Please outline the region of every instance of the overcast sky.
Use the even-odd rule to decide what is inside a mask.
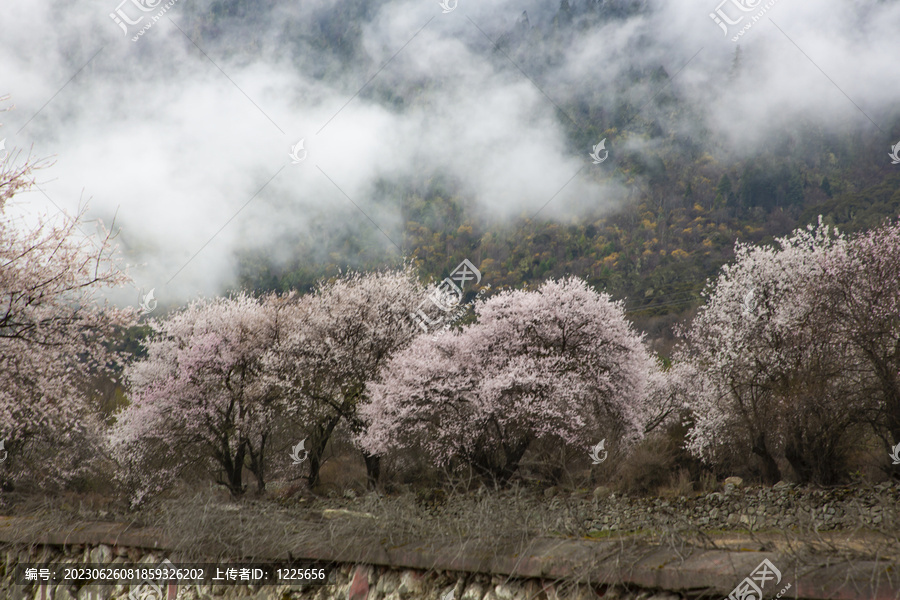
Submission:
[[[402,239],[397,199],[376,194],[378,181],[424,183],[437,174],[459,183],[488,219],[531,215],[553,198],[540,217],[565,219],[586,210],[614,209],[628,192],[604,165],[590,162],[590,145],[573,153],[567,139],[573,125],[560,118],[554,106],[616,92],[629,69],[665,67],[675,92],[696,104],[696,116],[735,157],[755,152],[785,126],[803,119],[835,132],[862,131],[893,145],[886,127],[900,97],[900,73],[896,53],[900,3],[893,1],[778,0],[740,39],[746,74],[736,81],[727,80],[736,44],[710,17],[719,0],[668,0],[652,4],[647,14],[580,32],[576,37],[515,53],[516,66],[493,52],[489,42],[510,31],[526,9],[533,25],[547,25],[559,7],[558,1],[459,0],[456,9],[444,15],[437,0],[372,1],[358,46],[348,46],[346,56],[326,55],[315,41],[328,15],[343,3],[323,0],[261,1],[258,14],[225,20],[219,32],[198,27],[213,1],[180,0],[134,43],[131,38],[150,16],[124,33],[109,15],[118,8],[131,17],[156,14],[164,5],[144,14],[128,0],[20,0],[4,5],[0,22],[0,94],[11,93],[15,111],[0,114],[7,149],[31,149],[36,156],[55,156],[55,165],[39,174],[40,186],[61,209],[74,213],[80,201],[90,200],[90,216],[109,222],[115,212],[121,237],[136,285],[117,300],[134,304],[138,289],[156,288],[160,302],[170,305],[199,293],[213,295],[233,281],[235,248],[265,247],[286,234],[311,238],[364,212],[388,235],[379,238],[386,249]],[[58,211],[44,195],[36,191],[18,197],[14,209],[29,215]],[[748,23],[764,6],[743,12],[729,0],[720,11]],[[642,86],[629,92],[639,106],[660,90]],[[288,152],[302,138],[308,156],[294,165]],[[541,68],[542,60],[559,51],[563,59],[551,69]],[[391,104],[384,95],[391,93],[415,99],[403,106]],[[669,119],[670,130],[696,126]],[[653,139],[630,142],[633,149],[654,143]],[[351,25],[336,33],[353,38]]]

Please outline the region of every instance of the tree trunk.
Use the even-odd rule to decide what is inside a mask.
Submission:
[[[373,455],[363,452],[363,457],[365,462],[367,473],[367,487],[374,490],[379,481],[381,469],[381,457]]]
[[[260,445],[259,451],[255,452],[249,442],[247,444],[250,460],[249,468],[254,475],[257,481],[257,494],[263,494],[266,488],[265,475],[265,468],[264,459],[265,455],[266,435],[262,435]]]
[[[502,463],[491,458],[490,454],[484,453],[473,462],[473,467],[480,473],[489,477],[496,487],[504,487],[509,481],[518,469],[519,463],[525,452],[530,444],[531,440],[527,438],[512,446],[506,444],[502,444]]]
[[[226,473],[228,480],[227,486],[233,497],[240,497],[245,491],[242,481],[242,477],[246,448],[243,442],[239,447],[232,462],[230,472]]]
[[[794,440],[790,440],[786,445],[785,450],[785,457],[797,475],[800,483],[806,484],[812,482],[813,478],[813,473],[811,467],[804,458],[803,454]]]
[[[760,457],[762,463],[763,479],[768,485],[772,485],[781,480],[781,475],[780,470],[776,462],[769,452],[766,446],[765,433],[759,433],[754,440],[752,447],[752,452]]]
[[[309,451],[309,473],[307,477],[307,484],[310,489],[319,484],[319,474],[321,465],[320,460],[320,453]]]
[[[312,447],[309,451],[309,466],[310,470],[307,479],[309,488],[312,489],[319,484],[319,478],[321,466],[321,460],[328,442],[334,429],[340,420],[340,415],[332,418],[319,427],[315,435],[313,436]]]

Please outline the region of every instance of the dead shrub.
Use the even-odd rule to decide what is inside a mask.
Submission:
[[[616,487],[623,492],[640,495],[656,494],[663,487],[669,483],[671,474],[676,467],[677,449],[669,438],[664,435],[650,435],[634,446],[632,450],[620,465],[615,483]]]

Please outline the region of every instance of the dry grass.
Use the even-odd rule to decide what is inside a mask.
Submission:
[[[156,528],[173,544],[172,550],[186,561],[207,562],[226,558],[256,560],[285,557],[302,548],[325,547],[348,556],[366,546],[473,549],[488,555],[516,555],[538,538],[586,538],[590,522],[598,516],[598,508],[585,493],[546,498],[541,491],[518,486],[505,490],[476,489],[470,492],[471,482],[459,482],[454,488],[423,490],[395,495],[369,493],[356,498],[333,498],[318,496],[295,496],[287,502],[247,497],[237,502],[213,488],[181,490],[177,497],[160,498],[138,513],[118,513],[94,498],[92,504],[69,497],[21,503],[16,513],[30,517],[15,524],[14,542],[29,544],[40,533],[65,530],[81,520],[96,520],[96,510],[106,510],[109,520]],[[670,525],[650,531],[592,534],[591,538],[617,542],[611,550],[623,566],[637,561],[648,546],[662,545],[685,557],[697,548],[777,551],[801,564],[867,560],[900,562],[900,523],[883,521],[878,532],[864,529],[820,532],[811,515],[806,515],[792,531],[705,531],[687,518],[674,518]],[[669,481],[673,494],[694,485],[686,473],[678,473]],[[575,565],[570,581],[588,581],[595,564]]]
[[[311,545],[326,545],[338,549],[348,549],[369,543],[396,546],[426,542],[437,547],[470,541],[489,544],[498,552],[512,551],[536,537],[551,536],[579,537],[586,534],[586,527],[593,513],[590,502],[581,499],[557,498],[547,501],[520,488],[502,491],[489,491],[483,488],[474,494],[437,491],[387,496],[371,493],[355,498],[302,497],[289,506],[265,500],[245,499],[237,503],[224,501],[220,495],[207,489],[178,499],[160,500],[141,513],[143,522],[160,530],[175,544],[177,551],[186,555],[211,558],[234,556],[237,548],[243,558],[279,555],[286,556],[290,550]],[[339,511],[368,515],[375,518],[361,517]],[[326,518],[334,510],[338,518]]]

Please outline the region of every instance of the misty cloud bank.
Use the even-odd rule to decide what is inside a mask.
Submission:
[[[737,158],[754,154],[785,129],[802,122],[838,134],[861,131],[894,144],[884,127],[895,114],[900,85],[893,49],[900,24],[900,3],[895,1],[819,2],[780,0],[739,40],[743,55],[740,76],[731,74],[736,45],[710,18],[717,0],[639,3],[610,0],[597,12],[584,0],[572,0],[572,27],[561,21],[558,1],[460,0],[456,9],[444,15],[437,0],[256,2],[180,0],[135,43],[110,18],[117,0],[69,3],[58,0],[31,0],[3,7],[0,22],[0,93],[11,93],[17,110],[3,114],[5,145],[56,157],[56,165],[40,174],[39,185],[58,206],[74,213],[80,199],[91,199],[91,215],[108,223],[115,213],[129,263],[146,263],[130,270],[138,287],[155,288],[163,304],[200,293],[215,294],[234,281],[236,248],[261,248],[286,261],[287,239],[306,239],[322,259],[335,232],[359,236],[362,244],[400,256],[404,224],[400,209],[402,189],[424,189],[437,178],[457,185],[485,220],[529,217],[552,199],[539,218],[558,219],[616,209],[628,196],[628,186],[613,175],[616,151],[650,149],[666,136],[709,131],[725,155]],[[605,135],[586,107],[599,99],[610,115],[623,105],[638,119],[661,125],[661,134],[630,139],[625,148],[606,142],[612,161],[593,166],[587,153]],[[36,191],[17,199],[23,212],[57,211],[44,195]],[[677,96],[692,107],[689,113],[649,101],[657,94]],[[308,157],[293,165],[288,151],[302,138]],[[137,292],[127,291],[118,301],[133,304]],[[363,210],[387,235],[380,232],[358,211]]]

